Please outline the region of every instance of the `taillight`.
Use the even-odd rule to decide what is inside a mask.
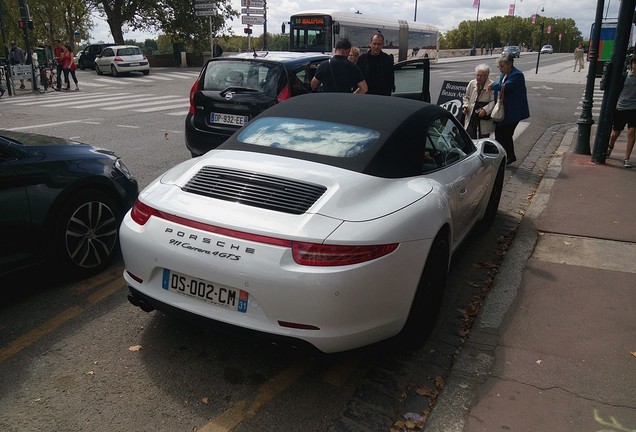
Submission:
[[[131,212],[131,217],[137,224],[141,225],[145,225],[151,216],[158,214],[158,211],[147,205],[138,200],[137,200],[134,205]]]
[[[189,109],[189,113],[194,114],[195,112],[194,99],[194,95],[198,87],[199,82],[198,78],[193,85],[190,91],[190,95],[189,99],[190,103]]]
[[[346,245],[336,245],[293,242],[292,249],[294,261],[299,264],[310,266],[333,266],[350,265],[372,260],[383,256],[393,252],[399,244],[371,245],[356,246]]]
[[[120,57],[118,56],[114,58],[114,61],[117,62],[121,62],[125,61]]]
[[[289,86],[284,86],[284,87],[277,97],[277,100],[280,102],[288,99],[291,98],[292,95]]]

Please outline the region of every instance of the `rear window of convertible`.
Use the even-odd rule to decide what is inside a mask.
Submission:
[[[320,155],[336,157],[354,157],[364,152],[374,144],[380,135],[378,131],[351,125],[314,120],[277,117],[267,117],[250,122],[238,136],[238,140],[244,143],[274,148],[278,148]]]

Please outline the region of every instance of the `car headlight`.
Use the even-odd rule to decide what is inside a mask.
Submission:
[[[133,177],[128,168],[122,160],[118,158],[115,162],[115,168],[121,172],[127,179],[131,180],[134,178]]]

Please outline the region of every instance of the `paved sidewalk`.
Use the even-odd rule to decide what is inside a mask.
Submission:
[[[636,430],[636,223],[636,168],[626,169],[622,167],[626,142],[625,131],[617,142],[614,152],[605,165],[591,164],[590,156],[573,154],[577,128],[572,128],[566,134],[524,216],[511,248],[469,336],[451,371],[449,378],[431,414],[424,430],[445,432],[506,431],[594,431],[615,432]]]

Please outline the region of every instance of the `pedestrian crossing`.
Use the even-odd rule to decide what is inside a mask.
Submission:
[[[592,98],[593,102],[591,110],[592,118],[597,122],[600,113],[601,107],[604,91],[596,89],[593,93]],[[578,119],[582,112],[583,106],[583,102],[585,98],[585,94],[584,91],[574,113],[574,114]]]
[[[50,93],[45,96],[39,95],[31,95],[3,100],[3,105],[26,106],[36,105],[45,108],[58,108],[82,110],[127,111],[141,113],[151,113],[165,111],[166,115],[185,116],[189,108],[189,97],[181,95],[161,95],[150,93],[143,94],[126,92],[97,91],[84,94],[80,92],[69,91],[65,92]]]
[[[105,75],[104,76],[98,75],[93,71],[84,71],[78,74],[78,78],[82,87],[99,88],[110,87],[117,86],[115,87],[138,85],[141,81],[158,82],[162,82],[182,80],[186,80],[194,83],[199,75],[199,71],[184,71],[186,72],[175,71],[155,73],[151,71],[150,75],[138,76],[140,75],[114,77]]]

